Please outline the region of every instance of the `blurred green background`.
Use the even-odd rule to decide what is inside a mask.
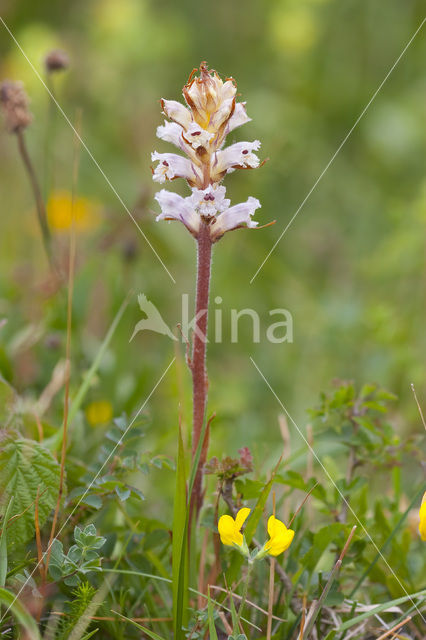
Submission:
[[[78,0],[67,2],[3,0],[1,15],[34,66],[44,78],[43,56],[54,47],[64,49],[70,57],[70,68],[52,78],[59,103],[73,123],[82,108],[82,137],[111,183],[113,190],[84,149],[80,153],[79,194],[102,213],[91,229],[79,232],[72,343],[72,393],[78,387],[123,299],[132,290],[131,300],[84,405],[100,400],[111,403],[114,415],[138,410],[176,352],[176,345],[166,337],[144,331],[128,342],[140,314],[136,294],[143,291],[172,326],[180,320],[181,294],[189,293],[193,303],[195,242],[181,225],[155,222],[157,185],[151,182],[150,151],[174,151],[155,137],[156,127],[163,122],[159,98],[181,99],[181,89],[193,67],[205,60],[224,77],[233,75],[252,121],[234,132],[232,140],[262,140],[261,156],[270,160],[259,170],[235,172],[225,180],[233,204],[253,196],[263,203],[255,218],[262,224],[276,219],[276,225],[255,232],[241,231],[227,235],[215,246],[211,306],[223,311],[223,342],[209,345],[210,409],[217,412],[210,453],[231,453],[244,444],[252,447],[258,462],[274,460],[281,445],[277,414],[282,410],[248,358],[253,357],[292,416],[304,431],[308,418],[306,413],[334,378],[375,381],[396,393],[395,420],[401,433],[418,432],[421,426],[409,383],[415,384],[421,401],[425,402],[425,233],[426,211],[425,145],[425,29],[420,32],[252,284],[251,279],[424,17],[424,2],[413,0],[216,0],[213,4],[190,0]],[[66,292],[52,292],[35,217],[31,192],[12,136],[3,131],[0,136],[1,168],[0,267],[0,317],[8,320],[0,330],[0,371],[30,402],[40,395],[65,352]],[[45,193],[72,189],[73,133],[61,114],[51,107],[45,88],[4,27],[0,25],[0,77],[25,82],[35,120],[25,135]],[[174,452],[180,401],[184,425],[190,425],[190,381],[179,348],[177,361],[148,402],[152,421],[145,442],[155,452]],[[271,344],[264,338],[270,309],[284,307],[291,312],[294,324],[294,343]],[[240,341],[231,344],[229,327],[230,309],[254,308],[261,316],[261,343],[253,345],[249,318],[241,319]],[[172,282],[114,193],[115,189],[176,279]],[[46,417],[54,427],[61,425],[63,398],[59,393]],[[67,257],[67,235],[56,233],[57,251]],[[165,186],[187,196],[188,188],[177,181]],[[79,434],[92,434],[91,427],[83,417]],[[299,435],[291,428],[294,447],[302,445]]]

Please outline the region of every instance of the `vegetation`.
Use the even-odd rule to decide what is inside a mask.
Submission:
[[[270,3],[218,1],[208,9],[196,1],[102,0],[61,4],[22,1],[5,7],[0,24],[2,203],[0,237],[0,637],[27,640],[133,639],[332,640],[399,638],[421,640],[426,634],[424,361],[424,225],[426,217],[422,67],[425,51],[423,6],[419,1],[279,0]]]

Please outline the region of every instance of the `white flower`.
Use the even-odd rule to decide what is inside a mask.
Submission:
[[[240,142],[229,146],[222,150],[216,152],[215,156],[212,162],[212,167],[213,177],[222,177],[229,169],[244,168],[257,168],[260,163],[258,156],[252,150],[259,150],[261,143],[257,139],[253,142]]]
[[[211,140],[214,136],[214,134],[208,132],[196,123],[191,123],[183,135],[184,139],[195,149],[197,149],[200,147],[206,148]]]
[[[197,183],[203,177],[200,173],[200,169],[193,164],[190,160],[179,155],[170,153],[165,153],[161,154],[155,151],[151,155],[152,162],[159,161],[153,172],[153,180],[160,183],[180,177],[185,178],[191,186]]]
[[[256,209],[262,207],[258,199],[249,196],[247,202],[238,204],[231,207],[220,213],[210,227],[210,235],[212,242],[215,242],[222,237],[225,232],[244,227],[253,228],[257,226],[258,222],[250,220]]]
[[[194,236],[197,236],[200,224],[200,217],[195,210],[190,201],[191,197],[184,198],[177,194],[164,189],[163,189],[154,196],[160,205],[161,209],[161,213],[156,217],[156,221],[163,220],[180,220]]]
[[[202,216],[207,219],[214,217],[219,213],[227,209],[230,204],[230,200],[225,198],[226,192],[226,188],[222,186],[214,187],[211,185],[205,190],[192,189],[192,195],[188,198],[194,208]]]
[[[180,103],[176,101],[162,99],[161,102],[163,112],[168,118],[181,126],[185,129],[189,127],[193,119],[190,111]]]
[[[226,135],[233,130],[238,127],[252,120],[248,117],[246,111],[246,106],[245,108],[246,102],[243,103],[235,103],[235,109],[232,115],[227,124],[226,129],[225,135]]]
[[[162,189],[155,197],[161,208],[161,212],[155,220],[177,220],[183,223],[193,235],[197,236],[202,220],[209,225],[211,242],[215,242],[222,237],[225,232],[242,227],[254,228],[259,224],[251,219],[256,209],[261,206],[257,198],[249,197],[247,201],[230,207],[230,200],[226,198],[226,190],[224,186],[215,187],[211,185],[205,190],[193,188],[190,196],[184,198],[175,193]]]

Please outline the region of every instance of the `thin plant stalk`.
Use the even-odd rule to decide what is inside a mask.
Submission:
[[[60,469],[60,478],[58,496],[53,518],[46,558],[45,569],[45,579],[47,575],[52,543],[54,538],[61,500],[63,493],[65,474],[65,463],[67,444],[67,436],[69,409],[70,367],[72,311],[72,306],[74,286],[74,281],[76,246],[75,220],[74,215],[75,193],[77,184],[78,168],[78,137],[76,137],[74,151],[71,215],[72,222],[71,226],[69,255],[68,278],[67,322],[66,355],[65,391],[64,404],[63,432],[61,452]],[[80,128],[81,113],[77,113],[77,132]]]
[[[210,237],[208,225],[202,223],[197,241],[197,279],[195,312],[196,316],[191,363],[191,367],[193,391],[193,417],[192,454],[193,460],[199,442],[206,412],[208,389],[208,381],[206,363],[207,329],[208,325],[208,309],[211,266],[212,243]],[[207,429],[203,441],[192,494],[192,507],[199,511],[202,503],[202,470],[206,461],[209,438],[209,429]]]
[[[276,559],[271,557],[269,576],[269,583],[268,606],[268,612],[267,627],[266,640],[271,640],[272,628],[272,618],[274,598],[274,589],[275,567]]]
[[[24,134],[22,129],[17,129],[16,133],[19,151],[30,181],[35,201],[38,221],[42,236],[43,244],[50,266],[53,266],[52,250],[51,243],[51,236],[47,220],[47,217],[45,205],[39,183],[26,144]]]

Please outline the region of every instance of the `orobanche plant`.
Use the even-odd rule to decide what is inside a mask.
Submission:
[[[262,164],[255,153],[260,147],[260,141],[234,143],[225,147],[226,137],[232,131],[251,120],[247,115],[245,103],[236,101],[236,83],[231,77],[223,81],[215,71],[210,71],[204,61],[198,70],[194,69],[183,89],[186,106],[174,100],[161,99],[163,113],[169,120],[157,128],[157,136],[164,141],[174,144],[181,154],[152,152],[152,160],[157,163],[153,171],[153,180],[160,183],[180,178],[185,179],[192,192],[185,198],[170,190],[163,189],[154,196],[162,209],[156,220],[181,221],[196,240],[198,253],[196,296],[196,320],[193,338],[192,352],[188,360],[193,382],[193,457],[197,448],[206,414],[207,392],[206,350],[212,246],[227,232],[244,227],[253,228],[259,224],[251,219],[261,203],[255,198],[250,196],[245,202],[230,206],[230,201],[226,196],[226,188],[221,184],[226,175],[238,169],[255,169]],[[202,469],[205,462],[208,448],[209,432],[207,428],[202,445],[197,474],[194,482],[193,503],[198,511],[201,505],[202,487]]]

